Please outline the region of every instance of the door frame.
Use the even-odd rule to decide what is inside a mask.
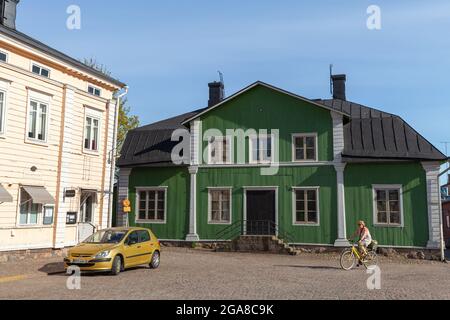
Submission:
[[[277,186],[252,186],[246,187],[248,186],[244,187],[243,188],[243,221],[247,221],[247,191],[275,191],[275,223],[277,226],[279,222],[278,207],[279,206],[278,199],[278,193],[279,187]],[[246,223],[244,223],[243,230],[243,235],[247,235],[247,227]],[[275,231],[275,236],[278,236],[278,227]]]

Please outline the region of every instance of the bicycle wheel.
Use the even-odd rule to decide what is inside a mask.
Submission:
[[[370,251],[372,252],[369,252],[365,259],[365,260],[364,264],[366,268],[370,268],[372,266],[377,266],[378,264],[378,257],[376,253],[377,252]]]
[[[351,249],[347,249],[341,254],[340,261],[341,268],[347,271],[348,271],[354,268],[356,264],[357,260],[352,250]]]

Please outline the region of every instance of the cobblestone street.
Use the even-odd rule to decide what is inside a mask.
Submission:
[[[366,283],[369,276],[363,267],[349,272],[342,271],[339,267],[338,256],[334,254],[287,256],[254,254],[220,253],[174,248],[169,248],[163,251],[162,266],[156,271],[144,267],[126,271],[115,277],[107,275],[82,275],[80,290],[67,290],[66,285],[67,277],[64,273],[59,259],[42,260],[27,260],[15,263],[0,264],[0,299],[450,299],[450,265],[437,262],[381,259],[380,267],[382,272],[381,290],[368,290]]]

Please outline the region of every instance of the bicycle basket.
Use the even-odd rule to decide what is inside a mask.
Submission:
[[[374,240],[369,244],[368,249],[371,251],[376,251],[378,247],[378,242],[375,240]]]

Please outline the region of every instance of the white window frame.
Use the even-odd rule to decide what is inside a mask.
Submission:
[[[51,69],[47,67],[44,67],[44,66],[33,61],[31,63],[30,72],[36,75],[40,76],[44,78],[50,79],[51,77]],[[40,70],[39,74],[33,72],[33,67],[37,67],[41,69]],[[48,77],[42,75],[42,70],[44,70],[48,71]]]
[[[7,63],[9,62],[9,53],[3,50],[0,50],[0,53],[4,54],[6,57],[6,61],[4,61],[0,60],[0,62]]]
[[[85,115],[83,138],[84,136],[83,143],[83,150],[88,153],[93,153],[98,154],[100,149],[100,139],[101,125],[101,121],[100,117],[89,114]],[[97,149],[92,149],[92,138],[94,135],[94,120],[98,120],[97,144],[96,142]],[[87,135],[86,137],[87,122],[88,118],[90,118],[92,122],[91,123],[91,128],[90,132],[91,138],[89,142],[89,148],[86,148],[86,141]]]
[[[400,184],[377,184],[372,186],[373,218],[374,226],[378,227],[397,228],[404,228],[404,219],[403,196],[403,186]],[[399,195],[400,217],[401,221],[400,224],[386,223],[378,223],[377,197],[376,190],[399,190]],[[390,213],[388,210],[387,215],[390,221]]]
[[[318,227],[320,226],[320,187],[316,186],[309,187],[305,186],[305,187],[301,186],[303,187],[292,187],[292,220],[293,226]],[[317,216],[317,222],[301,222],[297,221],[297,204],[296,191],[300,191],[298,190],[308,191],[312,191],[312,190],[316,192],[316,196]],[[305,212],[305,218],[307,218],[307,212]]]
[[[232,215],[233,195],[233,188],[231,187],[209,187],[208,190],[208,224],[211,225],[231,225],[233,219]],[[228,191],[230,195],[229,214],[229,221],[218,221],[212,220],[212,192],[215,192],[213,191],[218,191],[222,192],[224,191]]]
[[[53,228],[55,221],[55,204],[36,204],[40,207],[37,213],[37,224],[29,224],[30,215],[28,212],[27,217],[27,223],[22,225],[21,220],[21,212],[22,196],[22,192],[26,192],[23,187],[19,187],[18,192],[18,203],[16,223],[17,227],[22,228]],[[46,208],[53,208],[52,224],[44,224],[44,217]]]
[[[259,134],[255,135],[250,135],[249,138],[249,163],[252,164],[269,164],[274,163],[274,151],[275,135],[273,134]],[[253,159],[253,155],[254,141],[256,139],[259,141],[266,140],[267,142],[267,137],[271,137],[271,156],[270,160],[263,160]],[[260,159],[263,159],[264,151],[263,149],[260,149],[258,154]]]
[[[168,187],[164,186],[165,187],[138,187],[134,190],[136,190],[135,216],[135,222],[138,224],[166,224],[167,222],[167,207],[168,201],[167,203],[168,195]],[[148,191],[154,192],[158,192],[163,191],[164,193],[164,220],[157,220],[139,219],[140,199],[140,192],[150,192]],[[155,200],[155,204],[157,207],[157,200]]]
[[[1,137],[5,136],[6,132],[6,128],[7,104],[7,90],[0,86],[0,92],[3,93],[4,98],[3,99],[3,103],[2,110],[0,110],[0,117],[1,115],[0,124],[0,137]]]
[[[101,89],[98,87],[94,85],[89,83],[87,87],[87,92],[91,95],[97,97],[101,97],[102,95],[102,89]],[[91,87],[94,91],[94,93],[90,93],[89,90]],[[97,90],[99,91],[99,95],[96,95],[95,92]]]
[[[51,119],[50,115],[51,109],[51,100],[52,100],[51,96],[28,90],[28,101],[26,122],[25,135],[25,141],[38,144],[44,144],[44,145],[48,144],[49,138],[50,119]],[[47,106],[46,117],[45,139],[41,140],[37,138],[29,138],[29,132],[31,117],[30,118],[31,104],[32,101],[38,103],[38,113],[40,104],[43,104]],[[38,133],[41,123],[40,125],[38,114],[35,121],[37,121],[36,126],[36,137]]]
[[[233,164],[234,154],[233,149],[234,151],[233,137],[231,136],[215,136],[213,137],[209,137],[208,142],[207,153],[208,151],[208,164],[214,165]],[[217,142],[221,142],[221,148],[215,152],[222,151],[223,151],[223,141],[226,140],[227,142],[227,161],[223,162],[223,154],[221,154],[220,161],[214,162],[211,155],[212,149],[213,144]],[[211,142],[212,138],[215,138],[214,142]]]
[[[90,155],[97,156],[100,154],[102,146],[102,138],[103,134],[102,125],[102,121],[103,115],[102,111],[94,109],[88,106],[85,106],[84,117],[84,123],[82,137],[83,137],[82,142],[82,149],[83,153]],[[98,128],[98,137],[97,150],[94,150],[86,148],[85,147],[86,132],[87,120],[88,117],[99,121]],[[93,129],[91,126],[91,136],[93,132]]]
[[[318,133],[294,133],[296,134],[292,134],[292,162],[317,162],[319,161],[318,150]],[[312,160],[308,159],[303,159],[305,160],[300,159],[296,159],[296,138],[306,138],[309,137],[313,137],[315,141],[315,147],[314,145],[315,151],[315,156],[314,154],[315,159]]]

